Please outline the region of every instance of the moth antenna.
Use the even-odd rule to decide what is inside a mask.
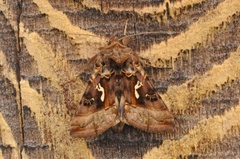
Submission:
[[[128,22],[128,18],[125,23],[124,32],[124,34],[122,35],[126,36],[127,28]]]
[[[143,35],[158,34],[166,34],[170,35],[177,34],[176,32],[171,32],[173,33],[162,31],[157,31],[153,32],[145,32],[134,34],[129,35],[125,35],[117,40],[123,40],[124,38],[136,36]]]
[[[76,33],[70,33],[66,35],[73,35],[86,36],[98,37],[100,37],[96,35],[84,34],[78,33],[80,34]]]
[[[124,32],[123,36],[124,35],[122,38],[118,39],[118,41],[122,41],[123,46],[124,45],[128,45],[130,42],[130,38],[129,38],[126,36],[127,32],[128,18],[125,23]]]

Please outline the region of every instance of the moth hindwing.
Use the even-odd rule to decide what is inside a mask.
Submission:
[[[137,54],[133,52],[130,48],[122,44],[118,41],[112,41],[109,45],[101,49],[99,53],[90,59],[90,65],[93,65],[93,71],[86,89],[80,102],[80,105],[75,116],[72,119],[70,132],[72,136],[81,137],[94,137],[102,133],[111,127],[124,123],[145,131],[157,133],[158,132],[172,129],[174,122],[173,115],[171,114],[159,95],[155,90],[153,86],[139,62],[139,58]]]

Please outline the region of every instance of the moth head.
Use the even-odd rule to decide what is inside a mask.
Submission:
[[[132,42],[131,38],[129,36],[125,36],[121,38],[118,38],[117,36],[113,36],[109,38],[108,45],[110,45],[114,42],[116,42],[121,43],[121,44],[126,46]]]
[[[131,38],[126,36],[121,39],[120,40],[122,44],[126,46],[132,42]]]
[[[114,42],[118,42],[119,41],[117,37],[115,36],[113,36],[109,38],[108,45],[110,45]]]

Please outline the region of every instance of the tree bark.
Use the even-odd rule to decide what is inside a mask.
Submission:
[[[177,0],[141,1],[133,0],[127,1],[109,0],[105,1],[91,0],[2,0],[0,6],[0,159],[63,158],[69,159],[76,158],[164,158],[189,158],[193,159],[208,158],[240,158],[240,106],[239,102],[240,92],[240,0],[201,0],[183,1]],[[126,25],[126,35],[139,34],[131,37],[130,47],[138,53],[144,63],[145,70],[175,118],[175,126],[173,131],[154,134],[141,131],[127,125],[122,132],[114,132],[111,128],[93,140],[87,140],[79,138],[72,138],[69,133],[71,119],[76,111],[90,75],[83,71],[88,59],[98,53],[98,48],[106,45],[108,40],[112,36],[123,37]]]

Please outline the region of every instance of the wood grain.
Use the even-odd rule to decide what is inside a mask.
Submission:
[[[189,158],[193,159],[212,158],[240,158],[240,107],[239,103],[240,91],[240,4],[239,0],[194,0],[190,1],[168,0],[151,1],[147,0],[138,1],[132,0],[126,1],[108,0],[104,1],[92,0],[0,0],[0,121],[0,158],[8,159],[53,158],[105,158],[171,158]],[[69,133],[71,119],[77,108],[89,76],[84,70],[87,60],[98,52],[99,47],[105,46],[109,37],[114,35],[122,38],[126,21],[128,21],[127,30],[127,35],[148,32],[159,32],[155,34],[145,34],[132,37],[131,48],[138,52],[145,64],[145,70],[162,96],[164,101],[175,117],[177,123],[173,132],[157,134],[148,134],[128,126],[120,133],[109,130],[94,140],[87,140],[72,138]]]

